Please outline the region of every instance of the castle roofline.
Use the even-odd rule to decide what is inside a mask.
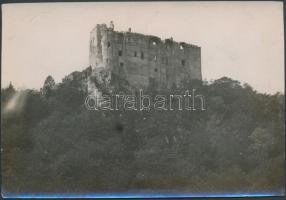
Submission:
[[[201,47],[196,45],[184,42],[180,42],[173,40],[172,36],[171,38],[169,38],[163,39],[157,36],[152,35],[148,35],[140,33],[128,31],[118,31],[114,30],[114,28],[107,27],[107,25],[105,24],[98,24],[91,30],[93,31],[95,30],[97,26],[103,26],[107,28],[107,30],[117,33],[125,35],[130,35],[130,34],[139,36],[143,37],[147,37],[155,41],[155,42],[159,42],[164,44],[171,43],[176,43],[180,45],[192,47],[197,48],[201,48]]]
[[[199,48],[201,47],[190,43],[184,42],[179,42],[172,39],[174,38],[169,38],[163,39],[157,36],[151,35],[147,35],[140,33],[135,32],[121,31],[114,31],[113,29],[113,32],[125,34],[124,35],[132,34],[133,35],[138,35],[144,37],[149,37],[149,38],[165,44],[170,43],[168,42],[180,44],[181,45],[193,47],[198,48]]]

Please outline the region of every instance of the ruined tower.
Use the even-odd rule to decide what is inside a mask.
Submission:
[[[137,88],[145,88],[151,86],[159,89],[170,88],[173,86],[179,86],[181,81],[188,79],[202,79],[201,70],[201,49],[200,47],[182,42],[175,42],[172,38],[163,40],[155,36],[141,34],[131,32],[131,28],[126,32],[121,32],[115,31],[113,21],[108,28],[106,24],[99,24],[90,32],[90,49],[89,53],[90,65],[94,73],[104,70],[104,79],[108,81],[112,79],[113,75],[121,77],[128,81],[129,84]]]

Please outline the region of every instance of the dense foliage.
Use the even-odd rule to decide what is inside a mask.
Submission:
[[[235,193],[282,192],[284,182],[284,95],[279,93],[272,95],[256,93],[249,85],[242,85],[237,81],[225,77],[210,83],[199,84],[195,83],[185,83],[184,88],[194,88],[206,97],[206,111],[158,111],[154,110],[142,112],[130,111],[88,111],[84,105],[86,94],[81,90],[78,81],[67,81],[55,86],[51,77],[44,87],[46,87],[50,81],[55,88],[45,93],[33,90],[17,91],[11,86],[1,90],[2,124],[2,164],[3,187],[4,193],[28,193],[73,192],[113,192],[160,191],[192,193]]]

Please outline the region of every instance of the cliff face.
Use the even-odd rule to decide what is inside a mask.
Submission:
[[[104,69],[106,75],[104,80],[111,82],[113,75],[124,79],[129,82],[129,84],[137,88],[144,88],[152,86],[159,89],[172,88],[174,85],[179,86],[181,82],[187,79],[202,79],[201,70],[201,51],[200,47],[182,42],[180,43],[176,42],[171,39],[162,40],[158,37],[134,33],[130,30],[127,32],[120,32],[114,31],[113,27],[109,28],[104,24],[96,26],[91,32],[90,37],[90,65],[95,74]]]
[[[82,71],[75,71],[69,74],[63,78],[62,83],[65,84],[77,83],[73,86],[76,87],[73,89],[80,90],[86,92],[91,91],[90,86],[91,88],[93,84],[90,84],[90,79],[92,70],[90,66]]]

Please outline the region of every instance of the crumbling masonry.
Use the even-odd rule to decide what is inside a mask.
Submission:
[[[104,71],[103,75],[101,74],[101,78],[108,82],[112,82],[112,77],[120,77],[127,81],[131,85],[136,88],[141,88],[152,87],[160,89],[172,88],[174,86],[179,86],[183,80],[197,79],[202,80],[201,67],[201,49],[200,47],[182,42],[175,42],[172,38],[163,40],[155,36],[141,34],[131,32],[131,28],[126,32],[119,32],[114,30],[113,22],[112,21],[109,28],[106,24],[99,24],[90,32],[90,45],[89,53],[90,65],[94,76]]]

